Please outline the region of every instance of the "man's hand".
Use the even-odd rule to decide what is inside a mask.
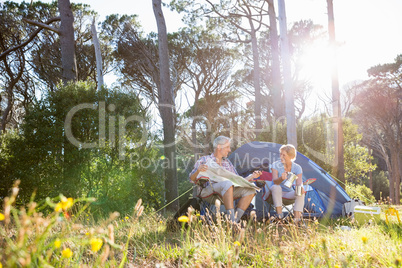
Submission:
[[[208,170],[208,166],[205,164],[201,164],[198,168],[198,170],[197,168],[198,173],[207,171]]]
[[[254,171],[253,174],[252,173],[254,179],[260,177],[262,175],[262,171]]]
[[[203,172],[208,170],[208,166],[205,164],[200,164],[195,172],[191,175],[190,174],[190,178],[195,184],[197,181],[197,177],[201,171],[202,172]]]
[[[263,171],[254,171],[253,173],[249,175],[246,179],[251,182],[252,181],[257,178],[261,176],[262,172]]]

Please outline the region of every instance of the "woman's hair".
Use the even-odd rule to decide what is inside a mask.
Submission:
[[[285,151],[291,159],[292,163],[296,158],[297,152],[295,147],[291,144],[288,144],[281,146],[279,150],[281,153],[281,151]]]
[[[225,136],[219,136],[216,138],[215,139],[213,143],[213,148],[215,149],[219,146],[217,145],[222,145],[226,144],[226,143],[231,141],[231,139]]]

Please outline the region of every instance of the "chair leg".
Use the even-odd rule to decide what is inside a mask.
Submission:
[[[288,208],[289,205],[283,205],[282,206],[282,210],[285,210],[289,213],[287,214],[294,217],[293,206],[293,204],[290,205],[291,207],[291,209]]]
[[[293,208],[293,204],[291,204],[291,208],[288,208],[289,205],[282,204],[282,213],[285,212],[287,213],[286,217],[289,216],[289,215],[294,217]],[[268,205],[269,213],[271,213],[272,209],[277,214],[276,208],[275,208],[273,203],[266,201],[266,202]]]

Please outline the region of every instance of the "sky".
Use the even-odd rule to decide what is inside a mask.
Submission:
[[[340,86],[341,90],[353,81],[367,79],[367,69],[378,64],[391,63],[398,54],[402,54],[402,17],[400,13],[402,9],[402,0],[333,0],[334,8],[336,39],[340,46],[338,52],[338,69]],[[145,32],[157,32],[156,24],[152,8],[152,0],[69,0],[72,2],[89,4],[100,15],[99,20],[103,20],[106,15],[117,13],[122,14],[136,14]],[[330,75],[325,44],[313,48],[305,53],[303,60],[305,67],[304,75],[311,80],[314,87],[313,94],[328,94],[330,90]],[[316,24],[321,24],[326,30],[328,25],[326,0],[285,0],[288,30],[292,22],[310,19]],[[181,15],[164,8],[164,13],[168,31],[173,32],[184,25],[181,22]],[[42,0],[46,3],[50,0]],[[277,1],[273,2],[277,7]],[[171,2],[164,0],[164,3]]]

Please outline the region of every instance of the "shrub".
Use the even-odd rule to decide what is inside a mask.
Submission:
[[[141,197],[150,207],[157,208],[161,206],[164,187],[158,160],[159,150],[153,144],[154,139],[148,136],[145,125],[149,118],[138,96],[115,89],[97,91],[95,84],[79,82],[75,84],[70,84],[46,95],[40,100],[33,102],[27,110],[23,123],[18,131],[2,136],[0,142],[0,202],[7,196],[13,180],[17,179],[21,181],[19,198],[17,201],[20,205],[28,203],[33,190],[39,200],[62,193],[73,198],[93,197],[98,200],[91,204],[90,211],[96,215],[108,215],[115,210],[123,214],[130,212],[132,208],[131,204]]]
[[[356,197],[362,200],[363,201],[368,205],[376,202],[376,200],[374,196],[372,190],[367,187],[363,185],[358,185],[348,182],[346,182],[346,187],[345,189],[349,196],[353,198]]]

